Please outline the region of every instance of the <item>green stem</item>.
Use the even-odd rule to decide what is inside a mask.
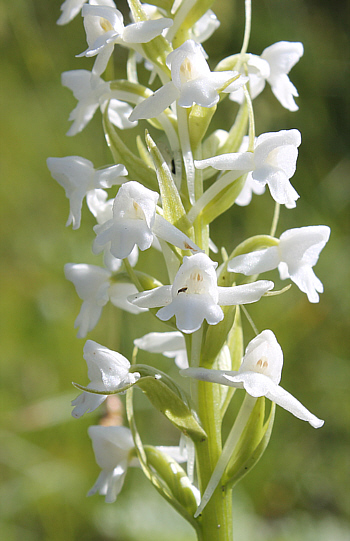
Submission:
[[[220,457],[222,448],[221,437],[220,398],[217,385],[210,383],[199,381],[197,393],[198,395],[198,411],[204,429],[209,437],[204,441],[196,443],[197,467],[197,471],[200,489],[202,494],[208,484],[217,463]],[[232,541],[232,504],[231,499],[232,495],[231,490],[224,487],[217,487],[207,505],[200,516],[204,541]]]
[[[278,223],[280,211],[280,204],[276,202],[275,205],[274,214],[271,229],[270,234],[273,238],[275,235]]]

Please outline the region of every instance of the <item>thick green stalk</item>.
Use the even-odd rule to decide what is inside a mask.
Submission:
[[[220,399],[217,385],[210,383],[200,381],[198,384],[198,412],[204,429],[207,433],[209,439],[196,443],[197,465],[197,471],[200,489],[202,494],[208,484],[214,469],[222,451],[221,434]],[[208,503],[202,512],[200,518],[202,525],[203,541],[232,541],[233,536],[232,529],[232,494],[231,490],[221,486],[219,484]]]

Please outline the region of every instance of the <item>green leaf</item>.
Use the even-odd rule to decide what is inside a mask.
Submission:
[[[211,122],[212,118],[216,111],[217,107],[216,105],[210,108],[200,106],[196,104],[191,107],[189,115],[188,122],[188,128],[189,130],[191,147],[194,153],[200,144],[204,137]]]
[[[103,117],[103,125],[108,146],[110,147],[114,159],[116,163],[122,163],[127,168],[129,177],[134,180],[138,181],[151,190],[157,190],[158,186],[157,179],[155,171],[146,165],[142,159],[141,159],[132,152],[122,140],[119,136],[115,127],[111,123],[108,117],[108,108],[106,108]]]
[[[164,216],[164,218],[174,225],[184,233],[188,235],[193,234],[193,229],[187,217],[182,201],[170,170],[160,151],[148,132],[147,132],[145,137],[147,145],[155,167],[160,191],[162,199],[162,205]]]
[[[141,378],[135,383],[146,395],[155,408],[166,416],[171,423],[194,441],[202,441],[208,437],[201,426],[196,414],[191,407],[189,398],[179,386],[168,376],[160,371],[144,365],[133,365],[133,369],[141,374]]]
[[[138,431],[134,416],[133,403],[133,389],[131,388],[127,391],[126,400],[126,405],[127,417],[134,441],[135,447],[135,452],[139,460],[143,472],[159,493],[169,504],[173,506],[176,511],[184,518],[200,533],[200,525],[198,521],[193,518],[193,514],[188,512],[186,508],[184,508],[174,496],[168,485],[151,465],[151,454],[148,446],[144,447]]]
[[[218,154],[221,154],[238,152],[241,146],[243,138],[247,133],[248,121],[248,108],[247,103],[245,100],[241,105],[234,123],[230,130],[227,138],[225,142],[222,146],[218,148]]]
[[[209,224],[215,220],[219,216],[228,210],[234,203],[236,199],[240,193],[244,185],[246,179],[246,175],[242,175],[242,176],[232,181],[229,185],[225,187],[217,193],[214,196],[201,212],[201,217],[204,223]],[[224,177],[224,174],[221,178],[221,181]],[[226,173],[227,176],[231,173]],[[215,184],[212,186],[215,187]],[[211,188],[207,189],[210,190]]]
[[[152,446],[145,445],[144,448],[148,464],[153,468],[166,484],[174,497],[192,516],[196,512],[197,504],[194,494],[192,490],[190,481],[186,473],[179,463],[164,451]]]
[[[272,403],[268,420],[264,424],[265,406],[265,397],[260,397],[255,406],[232,457],[225,471],[223,479],[223,483],[228,484],[232,487],[254,467],[260,459],[264,452],[269,442],[274,422],[275,408],[275,404]]]
[[[224,313],[224,319],[216,325],[209,325],[206,332],[204,345],[202,351],[201,366],[208,368],[212,368],[213,364],[226,341],[229,332],[233,324],[235,315],[236,306],[224,306],[222,309]]]
[[[193,6],[189,11],[179,27],[172,41],[174,46],[175,47],[179,47],[185,40],[189,38],[189,31],[198,20],[210,9],[214,2],[214,0],[197,0]],[[176,23],[176,17],[180,12],[183,6],[182,4],[177,11],[174,19]]]

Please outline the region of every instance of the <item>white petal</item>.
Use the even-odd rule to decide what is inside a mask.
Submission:
[[[128,300],[137,306],[145,308],[154,308],[167,305],[171,302],[171,285],[167,286],[161,286],[148,291],[140,292],[136,294],[129,297]]]
[[[317,292],[322,293],[323,291],[323,286],[322,282],[318,279],[311,267],[304,265],[298,268],[290,277],[292,280],[298,286],[301,291],[307,294],[309,302],[314,303],[319,303],[319,296]]]
[[[128,172],[124,165],[118,164],[99,170],[95,171],[95,188],[109,188],[115,185],[122,184],[126,180],[122,177],[128,176]]]
[[[153,234],[154,234],[167,242],[184,250],[190,250],[194,253],[203,252],[190,238],[161,216],[157,214],[152,229]]]
[[[71,405],[74,406],[72,413],[72,417],[79,418],[85,414],[93,411],[102,404],[107,397],[106,395],[95,394],[84,392],[77,397],[77,398],[72,401]]]
[[[98,305],[102,306],[108,302],[107,290],[102,292],[100,288],[107,284],[107,288],[109,285],[109,280],[111,273],[105,269],[94,265],[84,264],[77,264],[69,263],[65,265],[64,270],[65,276],[67,280],[72,281],[80,298],[83,300],[95,300]]]
[[[179,97],[179,92],[173,83],[170,81],[159,89],[151,96],[147,98],[135,107],[129,118],[130,121],[135,121],[141,119],[155,118]]]
[[[242,153],[230,153],[216,156],[203,160],[195,160],[195,166],[199,169],[203,169],[209,166],[219,170],[229,170],[250,171],[254,169],[254,156],[252,152],[244,152]]]
[[[97,464],[103,469],[111,471],[119,465],[125,463],[130,450],[134,447],[134,444],[130,429],[123,426],[99,426],[90,426],[88,429],[89,436],[92,440],[93,447]]]
[[[174,352],[185,348],[185,341],[184,337],[181,332],[174,331],[176,332],[152,332],[147,334],[140,338],[134,340],[134,345],[140,349],[151,352],[155,353]]]
[[[258,374],[253,372],[247,372],[233,377],[227,375],[226,377],[234,387],[236,384],[243,384],[244,388],[251,396],[256,397],[264,396],[291,413],[298,418],[308,422],[315,428],[320,428],[325,422],[316,417],[308,410],[295,398],[281,387],[273,382],[270,378],[262,374]]]
[[[274,283],[266,280],[259,280],[259,281],[248,284],[230,287],[218,287],[219,297],[218,303],[222,306],[229,305],[235,305],[246,304],[256,302],[268,291],[274,288]]]
[[[58,25],[62,25],[66,24],[72,20],[80,11],[83,5],[87,0],[65,0],[61,6],[62,13],[57,22]]]
[[[268,248],[252,252],[234,257],[227,265],[227,269],[231,272],[241,273],[248,276],[276,269],[280,261],[279,251],[277,246],[273,246]]]
[[[125,27],[122,37],[124,42],[129,43],[146,43],[150,41],[157,36],[161,34],[163,30],[172,26],[173,20],[169,18],[161,18],[154,20],[149,20],[131,24]]]
[[[329,240],[330,232],[330,228],[327,226],[305,226],[307,227],[295,228],[287,230],[280,236],[280,245],[281,259],[287,262],[289,266],[293,269],[293,263],[297,266],[300,264],[306,264],[313,267],[317,262],[321,251]]]
[[[315,428],[319,428],[323,426],[324,421],[318,418],[314,415],[308,410],[294,397],[280,386],[276,386],[266,394],[266,397],[280,406],[290,412],[299,419],[304,420],[308,422]]]
[[[300,59],[304,52],[302,43],[298,42],[294,42],[280,41],[264,49],[261,58],[268,61],[272,74],[279,73],[283,73],[288,74],[291,69]]]
[[[158,311],[156,315],[163,321],[168,321],[174,314],[176,318],[176,324],[179,329],[186,334],[194,332],[200,328],[205,318],[209,325],[214,325],[218,323],[223,319],[224,315],[221,308],[215,303],[209,295],[202,294],[200,295],[195,295],[179,294],[171,303]]]
[[[130,313],[138,314],[147,310],[145,308],[141,308],[133,304],[128,301],[128,297],[137,293],[137,289],[135,285],[130,283],[116,282],[110,286],[109,290],[110,300],[113,305],[117,307]]]
[[[85,338],[88,333],[96,326],[101,316],[102,311],[102,307],[98,305],[94,302],[88,301],[84,301],[81,307],[81,309],[74,323],[74,328],[79,328],[77,335],[78,338]]]
[[[295,208],[296,204],[296,201],[300,196],[293,187],[284,171],[267,166],[265,167],[261,167],[252,173],[254,179],[268,184],[271,195],[276,202],[280,204],[284,204],[287,208]]]

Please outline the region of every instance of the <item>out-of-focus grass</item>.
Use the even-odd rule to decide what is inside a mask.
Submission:
[[[73,58],[86,47],[80,17],[66,27],[56,27],[60,2],[14,0],[0,5],[1,75],[1,299],[1,381],[2,429],[0,434],[1,500],[1,533],[6,541],[119,539],[194,540],[194,534],[157,495],[137,469],[129,472],[125,487],[116,505],[106,505],[101,497],[84,498],[98,473],[85,429],[99,418],[97,413],[75,422],[70,416],[70,400],[76,395],[70,381],[86,382],[86,366],[82,359],[83,341],[76,340],[73,322],[80,305],[71,284],[63,280],[63,265],[67,262],[95,262],[90,250],[93,222],[83,209],[85,226],[76,232],[64,228],[69,206],[62,189],[51,179],[45,163],[48,156],[82,155],[100,167],[112,161],[104,142],[98,115],[83,133],[72,139],[64,136],[69,126],[66,118],[76,103],[68,90],[60,87],[60,73],[66,70],[91,67],[91,61]],[[267,0],[253,3],[253,27],[250,50],[257,54],[277,40],[304,41],[305,55],[290,76],[300,92],[300,111],[293,114],[283,110],[268,89],[255,102],[258,132],[298,127],[303,135],[297,172],[292,181],[301,196],[295,211],[282,210],[278,234],[290,227],[325,223],[332,226],[332,237],[315,270],[326,286],[319,305],[313,305],[294,287],[283,297],[264,299],[250,310],[259,329],[273,328],[285,352],[285,363],[282,384],[327,423],[318,432],[279,409],[271,443],[260,464],[235,492],[236,541],[252,539],[275,541],[342,540],[349,537],[350,494],[348,489],[350,404],[349,399],[349,207],[349,58],[344,55],[350,46],[346,23],[349,13],[346,3],[338,2],[336,11],[327,2]],[[268,193],[254,198],[251,205],[219,219],[212,235],[214,241],[231,248],[245,236],[269,231],[273,208]],[[150,330],[148,316],[126,317],[108,307],[98,327],[89,337],[130,355],[132,339]],[[217,36],[206,47],[214,64],[218,59],[239,49],[242,36],[243,2],[223,0],[213,7],[223,22]],[[138,401],[143,436],[149,443],[175,443],[176,432],[143,400]],[[175,373],[170,361],[159,356],[151,361]],[[227,104],[221,119],[228,126],[232,104]],[[143,254],[142,262],[151,263],[151,255]],[[163,440],[155,442],[160,425]],[[252,335],[247,325],[247,341]]]

